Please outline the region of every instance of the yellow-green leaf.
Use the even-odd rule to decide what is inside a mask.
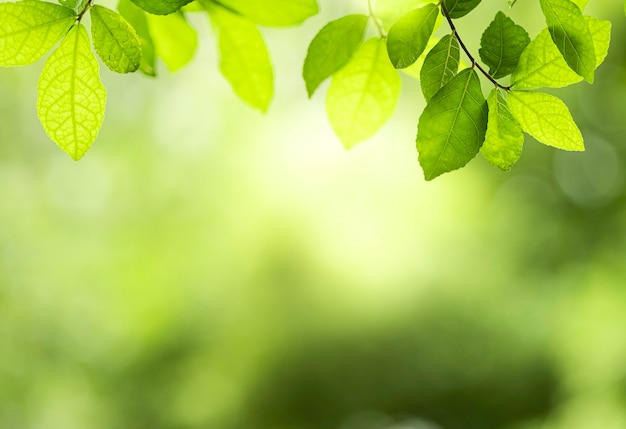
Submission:
[[[149,76],[156,76],[156,54],[154,44],[150,33],[149,26],[145,12],[129,0],[120,0],[118,4],[118,9],[120,13],[134,29],[140,39],[142,51],[141,56],[140,71]]]
[[[96,138],[103,122],[106,102],[106,91],[100,80],[98,62],[92,52],[88,34],[82,23],[72,28],[56,50],[51,55],[46,62],[39,80],[37,107],[39,118],[47,134],[55,143],[75,160],[79,160],[87,151]]]
[[[53,3],[28,0],[14,3],[12,2],[0,4],[0,66],[14,66],[27,65],[35,62],[53,48],[66,33],[75,20],[75,14],[73,10]]]
[[[595,65],[595,53],[593,39],[580,8],[569,0],[540,0],[540,5],[545,16],[548,29],[553,40],[566,62],[572,70],[589,82],[593,84]]]
[[[260,32],[254,23],[219,6],[208,7],[211,20],[217,32],[219,40],[220,64],[220,70],[238,96],[251,106],[264,112],[267,111],[273,95],[274,86],[273,79],[273,71],[267,48]]]
[[[544,87],[559,88],[579,82],[583,80],[581,76],[572,71],[553,42],[547,29],[543,29],[526,48],[519,59],[518,65],[511,78],[511,85],[519,89],[532,89]],[[596,59],[596,67],[602,63],[607,55],[611,37],[611,23],[605,20],[601,20],[586,16],[586,21],[593,40]]]
[[[521,155],[524,141],[524,135],[521,127],[512,115],[508,108],[506,100],[499,89],[493,89],[489,95],[487,101],[489,110],[488,115],[488,122],[485,141],[481,149],[481,153],[486,160],[491,164],[505,171],[509,171],[518,160]]]
[[[326,98],[326,109],[332,127],[347,149],[374,135],[379,128],[390,118],[394,111],[400,94],[401,83],[398,73],[389,61],[384,40],[376,38],[372,38],[365,42],[355,53],[349,63],[333,76]]]
[[[141,43],[133,27],[119,14],[103,6],[95,5],[90,9],[90,13],[92,20],[92,39],[94,47],[102,60],[111,70],[120,73],[125,73],[134,72],[140,67],[142,54],[141,47]]]
[[[161,58],[170,72],[175,72],[187,65],[194,58],[198,43],[198,37],[196,31],[188,23],[185,17],[182,13],[176,13],[164,16],[160,16],[148,14],[147,17],[152,38],[156,50],[157,56]]]
[[[582,134],[576,125],[566,105],[558,98],[549,94],[538,92],[513,91],[508,94],[507,99],[509,109],[524,131],[532,136],[541,143],[565,150],[574,151],[584,151],[584,146]]]
[[[132,0],[137,6],[151,14],[162,15],[167,15],[175,12],[185,5],[191,2],[193,0]]]

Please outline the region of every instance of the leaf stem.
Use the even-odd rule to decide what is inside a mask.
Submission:
[[[372,4],[372,0],[368,0],[368,5],[369,17],[374,23],[379,34],[381,38],[385,38],[386,36],[384,29],[378,18],[376,17],[374,13]]]
[[[470,52],[462,40],[445,5],[443,1],[441,1],[440,6],[443,14],[448,22],[454,36],[472,64],[472,68],[476,68],[491,82],[497,87],[506,91],[510,91],[511,87],[502,85],[481,66]]]
[[[83,17],[93,4],[93,0],[88,0],[83,8],[77,16],[76,21],[77,23],[81,22],[81,21]]]

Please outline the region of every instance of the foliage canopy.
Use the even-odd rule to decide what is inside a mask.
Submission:
[[[584,80],[593,83],[596,69],[608,54],[612,23],[583,15],[586,0],[538,0],[547,26],[532,41],[526,30],[499,10],[481,37],[478,56],[468,50],[454,22],[472,13],[481,0],[424,0],[388,26],[381,21],[368,1],[369,15],[348,15],[327,23],[311,41],[303,67],[303,77],[309,98],[327,78],[333,79],[325,97],[329,122],[347,149],[374,135],[394,113],[400,94],[400,68],[419,78],[427,105],[419,119],[416,144],[426,180],[463,167],[480,152],[487,161],[505,171],[511,169],[522,153],[525,132],[546,145],[569,151],[584,151],[583,138],[566,105],[554,95],[535,91],[542,88],[561,88]],[[217,39],[220,56],[220,70],[239,97],[253,108],[267,112],[274,93],[274,74],[269,52],[258,26],[283,27],[298,25],[320,11],[316,0],[119,0],[117,11],[97,4],[97,0],[59,0],[58,4],[42,0],[26,0],[0,4],[0,66],[19,66],[33,63],[52,51],[45,63],[38,86],[37,112],[47,136],[76,161],[83,157],[97,137],[104,118],[106,98],[95,53],[110,70],[119,73],[139,72],[155,77],[158,58],[173,72],[190,63],[197,45],[197,32],[185,20],[188,13],[207,13]],[[443,19],[451,32],[440,39],[432,35]],[[378,35],[368,39],[366,29],[371,21]],[[90,16],[91,39],[82,20]],[[492,87],[485,98],[481,81]],[[468,62],[461,61],[460,52],[465,52]]]

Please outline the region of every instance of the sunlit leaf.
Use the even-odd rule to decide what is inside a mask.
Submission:
[[[563,56],[570,68],[589,82],[593,83],[596,60],[593,40],[586,21],[578,6],[569,0],[540,0],[541,7],[552,39]]]
[[[516,24],[502,12],[498,12],[494,19],[482,35],[479,53],[482,60],[486,65],[490,67],[489,73],[496,79],[509,75],[515,70],[520,56],[526,47],[530,42],[530,38],[524,28]]]
[[[83,10],[88,0],[59,0],[59,3],[64,6],[74,10],[77,13]]]
[[[395,68],[406,68],[415,62],[425,49],[433,31],[439,12],[439,7],[433,4],[428,4],[406,14],[392,26],[388,33],[387,42],[387,50],[390,59]]]
[[[318,32],[309,46],[303,69],[303,77],[305,81],[309,97],[311,97],[319,85],[347,63],[362,42],[368,18],[364,15],[349,15],[328,23]]]
[[[37,107],[39,118],[47,134],[55,143],[75,160],[79,160],[87,151],[98,135],[104,116],[106,100],[106,91],[100,80],[98,62],[92,52],[87,31],[81,23],[72,28],[59,46],[46,61],[39,81]]]
[[[513,165],[517,162],[522,152],[524,140],[523,132],[521,127],[512,115],[508,108],[506,100],[499,89],[493,89],[489,95],[487,101],[489,110],[488,115],[488,124],[484,143],[481,149],[481,153],[486,160],[491,164],[505,171],[509,171]]]
[[[190,26],[182,13],[176,13],[165,16],[147,15],[150,31],[157,55],[162,59],[170,72],[174,72],[180,69],[189,63],[194,58],[198,43],[198,37],[194,28]]]
[[[537,92],[513,91],[508,94],[507,99],[509,109],[524,131],[532,136],[540,142],[547,145],[570,151],[584,151],[583,138],[566,105],[558,98],[549,94]]]
[[[218,35],[220,58],[220,70],[238,96],[251,106],[265,112],[268,108],[273,95],[273,72],[267,48],[261,34],[254,23],[225,9],[218,6],[213,6],[208,8],[210,16]]]
[[[378,129],[390,118],[394,111],[400,94],[401,83],[398,73],[389,61],[384,40],[375,38],[365,42],[355,53],[349,63],[334,75],[327,94],[326,107],[330,123],[347,149],[375,134]]]
[[[421,89],[427,102],[444,86],[456,75],[459,68],[460,52],[459,44],[454,36],[446,34],[428,54],[425,59],[422,68],[420,76],[421,84]]]
[[[317,0],[220,0],[218,3],[235,11],[248,18],[257,24],[270,27],[280,27],[300,24],[308,18],[317,14],[319,10]]]
[[[57,43],[67,32],[75,19],[75,13],[70,9],[56,4],[29,0],[15,3],[0,3],[0,66],[15,66],[31,64],[39,59],[54,47]]]
[[[142,54],[141,43],[133,27],[119,14],[103,6],[95,5],[91,7],[90,12],[92,23],[91,27],[93,44],[96,51],[104,63],[113,71],[120,73],[127,73],[136,71],[140,67]]]
[[[524,88],[531,89],[545,87],[557,88],[567,86],[582,81],[582,77],[571,70],[554,44],[547,29],[543,29],[527,47],[520,57],[518,65],[511,78],[511,84],[516,88],[520,89]],[[606,20],[601,20],[590,17],[585,18],[593,38],[596,61],[596,67],[602,63],[607,55],[611,37],[611,23]]]
[[[194,0],[132,0],[137,6],[149,13],[159,15],[167,15],[175,12],[185,5],[189,3]]]
[[[478,76],[473,69],[468,68],[462,71],[446,84],[441,90],[437,92],[427,105],[419,119],[417,139],[416,141],[419,158],[426,180],[431,180],[442,174],[465,166],[479,151],[484,141],[487,124],[487,105],[483,96]]]

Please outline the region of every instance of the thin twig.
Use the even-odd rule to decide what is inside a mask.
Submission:
[[[373,11],[372,2],[371,0],[368,0],[368,4],[369,16],[371,18],[374,23],[381,38],[385,38],[386,36],[384,29],[378,19],[375,15]]]
[[[469,51],[460,37],[445,5],[442,0],[440,4],[442,12],[445,17],[446,18],[454,36],[472,64],[472,68],[476,68],[490,81],[497,87],[510,92],[511,86],[504,86],[498,82],[478,63],[474,57]]]

